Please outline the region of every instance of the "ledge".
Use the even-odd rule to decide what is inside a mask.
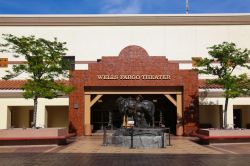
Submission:
[[[199,133],[194,133],[193,136],[198,137],[203,144],[218,143],[231,143],[246,142],[250,142],[250,130],[248,129],[239,130],[237,129],[201,129],[197,132]]]
[[[48,128],[36,129],[32,129],[28,128],[30,129],[12,129],[0,130],[0,145],[31,145],[50,144],[55,144],[62,145],[66,144],[66,140],[67,138],[75,136],[75,134],[69,134],[65,128]]]

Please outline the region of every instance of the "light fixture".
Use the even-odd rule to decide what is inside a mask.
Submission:
[[[78,103],[74,103],[74,109],[78,109],[79,107]]]
[[[189,107],[189,111],[192,112],[194,112],[194,106],[193,102],[191,102]]]

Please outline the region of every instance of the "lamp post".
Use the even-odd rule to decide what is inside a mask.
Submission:
[[[189,5],[189,1],[187,0],[186,1],[186,15],[188,15]]]

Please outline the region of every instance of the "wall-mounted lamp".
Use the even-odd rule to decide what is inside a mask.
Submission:
[[[74,103],[74,109],[78,109],[79,107],[78,103]]]
[[[157,101],[157,99],[153,99],[153,102],[156,103]]]
[[[189,111],[192,112],[194,112],[194,106],[193,102],[191,102],[189,107]]]
[[[96,102],[101,103],[103,102],[103,101],[101,99]]]

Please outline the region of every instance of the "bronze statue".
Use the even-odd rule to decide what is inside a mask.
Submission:
[[[154,117],[155,107],[152,101],[144,100],[143,99],[141,95],[139,95],[135,98],[137,99],[130,97],[127,98],[119,97],[116,102],[119,110],[123,118],[123,125],[124,127],[128,127],[129,126],[127,123],[128,119],[130,118],[131,119],[132,117],[135,123],[134,126],[137,127],[142,128],[146,128],[151,126],[154,127]]]

